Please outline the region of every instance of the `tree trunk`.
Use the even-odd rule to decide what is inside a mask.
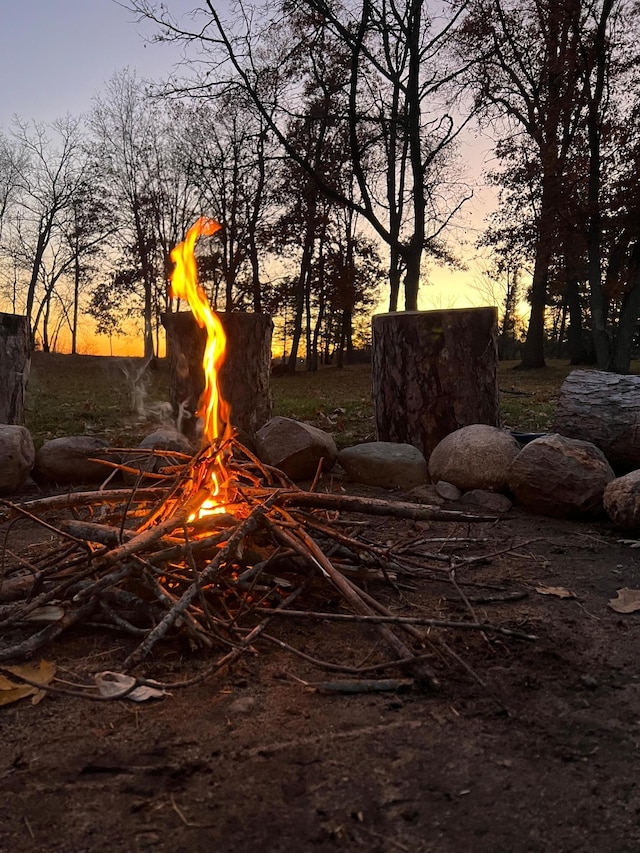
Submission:
[[[221,394],[231,407],[231,422],[239,432],[241,441],[251,443],[255,434],[272,416],[272,400],[270,386],[272,321],[268,315],[235,312],[218,314],[227,336],[226,356],[219,377]],[[192,440],[198,431],[195,415],[204,386],[204,374],[202,362],[206,340],[206,331],[200,328],[190,312],[164,313],[162,318],[167,334],[167,351],[170,369],[170,400],[177,418],[181,410],[190,416],[179,418],[179,429]]]
[[[538,217],[535,257],[530,300],[531,310],[526,337],[522,350],[520,368],[525,369],[534,369],[546,367],[544,354],[545,332],[545,318],[547,301],[549,270],[556,230],[557,208],[557,174],[554,166],[548,163],[542,179],[542,195]],[[556,163],[555,152],[548,157],[542,152],[543,163],[550,159],[552,164]]]
[[[637,330],[640,311],[640,270],[637,270],[632,283],[622,299],[616,332],[613,354],[613,367],[617,373],[629,374],[634,340]]]
[[[31,353],[30,327],[27,317],[4,313],[0,313],[0,423],[5,424],[24,425],[24,418],[26,389],[30,370]]]
[[[567,437],[591,442],[601,449],[612,466],[619,471],[630,470],[640,467],[640,376],[621,376],[623,375],[593,370],[574,370],[567,377],[561,388],[552,429]]]
[[[567,337],[570,364],[574,365],[590,363],[590,356],[585,344],[585,339],[582,321],[582,307],[580,301],[579,282],[575,277],[568,282],[565,294],[566,304],[569,315],[569,321]]]
[[[373,317],[373,396],[377,432],[379,440],[413,444],[428,458],[436,444],[448,434],[466,425],[481,423],[497,426],[499,422],[497,378],[497,309],[493,308],[466,309],[382,314]]]

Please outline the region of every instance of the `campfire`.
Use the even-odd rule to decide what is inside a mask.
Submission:
[[[479,621],[457,574],[486,555],[458,557],[412,532],[407,543],[378,544],[362,530],[355,518],[399,518],[471,525],[496,519],[480,515],[446,511],[434,506],[360,497],[320,488],[320,468],[310,489],[300,489],[281,471],[265,465],[232,433],[230,408],[221,397],[217,375],[225,355],[225,334],[199,283],[194,251],[197,238],[214,234],[220,226],[202,217],[173,252],[172,296],[187,301],[198,323],[208,331],[204,357],[205,387],[197,410],[203,426],[202,446],[194,457],[170,455],[151,487],[143,472],[133,488],[68,493],[19,504],[2,500],[0,511],[5,530],[0,597],[1,662],[22,661],[49,650],[54,641],[74,626],[113,632],[130,637],[121,670],[135,673],[134,686],[144,682],[160,644],[186,640],[190,649],[205,653],[206,662],[196,679],[218,672],[263,640],[312,661],[304,649],[295,649],[271,633],[270,626],[295,618],[358,622],[379,637],[387,655],[376,648],[376,660],[364,667],[315,660],[320,668],[367,677],[369,689],[391,689],[408,683],[433,688],[439,683],[438,662],[447,657],[461,663],[447,639],[451,632],[472,630],[519,639],[533,639],[528,633]],[[378,587],[397,597],[399,580],[427,580],[450,586],[465,608],[465,617],[451,620],[407,612],[398,604],[384,604],[368,590]],[[22,519],[47,532],[48,546],[16,552],[11,545],[13,528]],[[372,676],[391,672],[399,678],[370,680]],[[309,601],[324,602],[321,610],[310,608]]]

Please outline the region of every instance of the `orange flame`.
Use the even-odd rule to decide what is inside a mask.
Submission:
[[[221,227],[218,222],[201,216],[188,231],[183,242],[174,248],[170,256],[175,265],[171,278],[171,297],[187,301],[198,325],[206,330],[207,335],[203,361],[205,386],[198,405],[197,415],[203,419],[203,442],[209,445],[218,439],[224,439],[230,431],[230,407],[222,398],[219,386],[219,371],[225,357],[226,336],[220,320],[210,307],[207,297],[199,282],[194,250],[196,241],[201,235],[210,236],[216,233]],[[211,470],[212,496],[218,495],[221,480],[226,478],[223,461],[219,452],[215,459],[217,471]],[[211,501],[206,501],[199,514],[204,514],[217,511]]]
[[[198,280],[197,266],[194,253],[195,243],[200,235],[210,236],[216,233],[221,227],[218,223],[205,217],[200,217],[188,231],[184,241],[174,248],[170,256],[175,265],[171,278],[171,295],[175,298],[186,299],[199,326],[206,329],[207,337],[203,361],[205,380],[205,387],[199,402],[198,415],[203,418],[204,440],[209,443],[221,437],[223,426],[227,426],[229,419],[229,406],[222,398],[219,387],[218,374],[225,357],[226,337],[220,320],[211,309],[206,295]]]

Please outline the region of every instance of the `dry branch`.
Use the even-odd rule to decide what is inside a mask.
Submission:
[[[340,670],[357,675],[394,668],[424,686],[435,687],[440,682],[431,664],[446,644],[436,630],[479,630],[517,639],[533,639],[532,635],[489,624],[396,615],[361,583],[384,583],[397,595],[401,578],[432,579],[422,560],[419,566],[404,552],[417,544],[382,546],[365,540],[358,522],[351,522],[351,533],[339,528],[342,512],[368,516],[449,522],[495,522],[496,518],[406,502],[305,491],[296,487],[283,473],[264,465],[236,441],[225,447],[229,477],[214,514],[197,517],[203,499],[210,496],[211,468],[221,447],[208,447],[183,465],[162,488],[140,488],[74,492],[19,504],[0,500],[0,520],[9,532],[19,518],[44,526],[52,537],[52,545],[27,558],[4,547],[2,582],[6,599],[23,596],[0,609],[0,632],[13,631],[0,660],[32,656],[71,626],[82,623],[120,632],[134,641],[122,668],[131,669],[147,658],[159,642],[184,635],[199,647],[212,650],[222,645],[228,650],[201,677],[218,672],[253,645],[273,619],[287,617],[348,621],[372,627],[391,652],[390,660],[374,663],[369,667],[344,667]],[[329,614],[321,610],[288,610],[292,602],[310,588],[337,592],[352,614]],[[447,564],[431,574],[441,583],[451,582],[453,569],[481,558],[430,554]],[[43,606],[52,604],[64,613],[63,619],[42,629],[27,620]],[[471,603],[456,580],[457,599],[473,614]],[[324,663],[290,649],[318,666]]]

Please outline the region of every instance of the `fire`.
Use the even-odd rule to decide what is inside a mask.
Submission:
[[[205,387],[198,405],[197,415],[203,419],[203,441],[205,445],[221,444],[230,432],[230,406],[221,396],[219,384],[219,371],[225,357],[226,337],[221,321],[211,308],[206,295],[198,280],[198,274],[194,251],[196,242],[201,235],[210,236],[216,233],[221,227],[218,222],[201,216],[188,231],[183,242],[174,248],[170,256],[175,265],[171,278],[171,294],[174,298],[186,300],[199,326],[206,329],[207,334],[203,360]],[[211,500],[204,503],[199,511],[198,516],[223,511],[214,499],[219,496],[221,487],[227,477],[221,451],[216,454],[211,470]]]

